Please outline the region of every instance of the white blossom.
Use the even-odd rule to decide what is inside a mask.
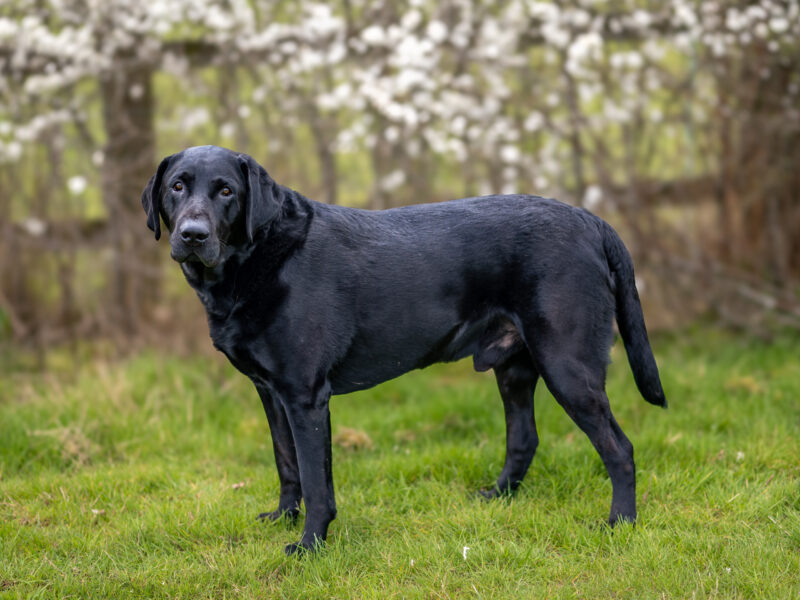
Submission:
[[[72,195],[78,196],[82,194],[86,190],[88,182],[85,177],[78,175],[69,178],[67,182],[68,189]]]
[[[131,99],[136,100],[141,99],[145,92],[144,87],[140,84],[133,84],[129,89],[128,94]]]
[[[366,43],[370,45],[379,45],[385,42],[385,31],[378,25],[371,25],[361,32],[361,39]]]
[[[386,128],[384,132],[384,137],[389,143],[393,143],[397,141],[400,137],[400,130],[395,126],[391,126]]]
[[[631,16],[630,21],[636,28],[641,29],[646,29],[651,25],[652,21],[652,17],[650,13],[641,9],[639,9],[634,11],[633,15]]]
[[[408,31],[414,30],[422,21],[422,15],[420,11],[416,9],[412,9],[401,17],[401,24],[404,29]]]
[[[382,178],[380,182],[380,188],[385,191],[392,191],[398,188],[405,183],[405,173],[398,168]]]
[[[774,33],[779,34],[785,33],[789,28],[789,23],[786,18],[781,16],[770,19],[769,24],[770,28]]]
[[[591,62],[599,60],[602,56],[603,40],[599,34],[595,32],[588,32],[579,35],[568,47],[568,56],[566,67],[573,75],[580,75]]]
[[[259,86],[254,89],[252,95],[252,100],[257,104],[263,103],[267,96],[267,89],[263,86]]]
[[[529,114],[526,118],[523,125],[524,129],[529,132],[534,132],[541,128],[544,123],[544,118],[540,112],[534,111]]]
[[[38,237],[42,235],[46,232],[47,228],[47,224],[39,219],[34,217],[25,219],[21,224],[23,228],[27,231],[30,235]]]
[[[341,31],[343,24],[343,20],[334,14],[330,6],[322,3],[313,3],[308,8],[308,17],[304,23],[312,37],[323,38],[334,35]]]
[[[435,43],[442,43],[447,37],[447,27],[442,21],[434,20],[428,24],[426,31],[429,38]]]
[[[582,202],[583,207],[591,211],[596,210],[601,204],[603,200],[603,189],[596,185],[591,185],[586,188]]]
[[[224,138],[231,138],[235,135],[236,131],[236,125],[232,122],[227,122],[220,125],[219,131],[220,135]]]
[[[541,28],[542,35],[547,42],[557,48],[565,48],[570,42],[571,37],[568,30],[562,27],[557,23],[554,22],[550,23],[545,23]]]
[[[206,107],[200,106],[186,109],[181,119],[180,128],[185,131],[191,131],[191,130],[206,124],[211,121],[211,115],[209,111]]]
[[[513,145],[505,145],[501,148],[500,155],[502,160],[506,163],[514,164],[518,162],[521,157],[521,153],[518,147]]]
[[[0,162],[16,162],[22,156],[23,150],[22,144],[16,140],[5,143],[0,141]]]

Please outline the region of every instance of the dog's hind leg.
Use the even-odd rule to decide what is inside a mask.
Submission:
[[[506,451],[505,464],[493,490],[480,491],[485,498],[493,498],[503,494],[510,494],[516,490],[524,477],[534,456],[539,441],[535,424],[533,396],[538,376],[527,349],[519,352],[494,368],[496,378],[504,406],[506,425]]]
[[[608,472],[612,485],[612,500],[609,522],[612,526],[620,519],[633,522],[636,518],[635,471],[632,445],[615,420],[604,388],[608,346],[608,342],[595,338],[597,331],[589,326],[590,318],[569,333],[554,331],[552,327],[546,327],[546,335],[540,328],[534,351],[535,361],[548,388],[559,403],[578,426],[588,437],[600,456]],[[585,332],[582,336],[574,332]]]
[[[263,405],[268,421],[273,444],[274,453],[280,484],[280,494],[278,506],[276,510],[259,514],[258,518],[262,520],[267,519],[274,521],[284,516],[291,520],[296,520],[299,514],[301,497],[301,485],[294,439],[283,406],[264,386],[256,385],[257,389]]]

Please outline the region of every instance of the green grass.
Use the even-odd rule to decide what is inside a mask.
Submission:
[[[7,375],[0,379],[0,598],[574,598],[797,598],[800,593],[800,338],[785,337],[770,345],[706,332],[683,339],[660,339],[656,347],[671,408],[667,412],[646,404],[636,393],[621,346],[615,346],[608,388],[616,416],[637,449],[639,524],[610,531],[604,524],[610,504],[611,486],[595,451],[541,385],[535,409],[542,444],[519,494],[512,501],[480,502],[472,492],[492,484],[502,465],[504,446],[503,410],[491,376],[472,373],[469,363],[437,367],[331,402],[334,434],[349,427],[368,434],[373,447],[333,449],[339,518],[332,525],[327,547],[314,559],[285,558],[283,545],[298,539],[302,525],[256,523],[254,515],[276,506],[278,485],[266,423],[255,392],[247,381],[218,359],[181,359],[147,353],[119,363],[89,363],[72,376]]]

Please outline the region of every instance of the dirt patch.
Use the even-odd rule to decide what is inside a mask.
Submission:
[[[342,427],[332,438],[333,443],[343,448],[355,450],[361,450],[365,449],[370,450],[375,446],[366,432],[347,427]]]

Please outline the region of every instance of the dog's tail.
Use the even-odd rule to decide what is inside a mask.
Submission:
[[[661,383],[655,359],[649,342],[640,301],[636,287],[632,260],[629,253],[618,235],[611,226],[603,222],[603,239],[604,249],[615,284],[616,310],[618,327],[622,338],[637,387],[647,402],[667,408],[667,401]]]

